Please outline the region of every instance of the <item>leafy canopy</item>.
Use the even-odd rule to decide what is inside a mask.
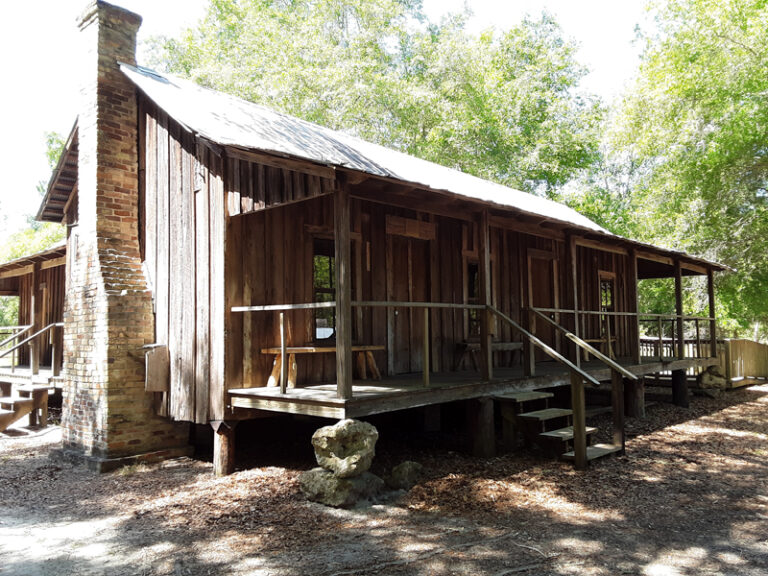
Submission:
[[[736,272],[718,276],[718,309],[723,324],[734,331],[751,334],[757,321],[765,335],[768,322],[768,112],[768,4],[765,0],[666,0],[655,4],[656,33],[645,38],[646,46],[637,81],[613,115],[604,143],[602,161],[574,203],[609,228],[653,243],[702,255],[735,268]],[[692,303],[706,312],[706,300],[700,285],[691,284]]]
[[[421,0],[272,0],[212,0],[205,18],[178,40],[156,39],[153,64],[206,85],[334,129],[340,129],[393,148],[527,191],[551,194],[578,171],[590,165],[596,156],[601,108],[596,100],[577,91],[584,69],[575,61],[575,44],[564,39],[556,22],[549,16],[526,20],[500,36],[490,31],[477,36],[465,31],[465,15],[454,15],[438,23],[428,21],[421,9]]]

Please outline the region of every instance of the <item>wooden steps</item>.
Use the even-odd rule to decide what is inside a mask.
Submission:
[[[539,391],[521,391],[517,392],[510,392],[494,396],[494,400],[511,401],[518,403],[528,402],[530,401],[550,399],[554,397],[554,393]]]
[[[590,461],[611,455],[622,451],[622,447],[611,444],[597,444],[592,446],[587,446],[587,460]],[[571,461],[575,459],[574,451],[569,451],[562,455],[563,459]]]
[[[40,425],[44,428],[47,424],[48,410],[49,385],[39,385],[27,383],[16,386],[14,391],[8,383],[2,387],[3,395],[0,399],[0,433],[25,416],[29,416],[29,426]],[[12,392],[16,393],[15,397]]]
[[[543,437],[564,441],[569,441],[573,439],[573,426],[566,427],[555,430],[542,432],[539,435]],[[598,428],[587,426],[586,431],[587,437],[597,432]]]
[[[522,413],[518,415],[519,418],[530,421],[543,422],[559,418],[566,418],[572,416],[572,410],[560,408],[546,408],[546,409]]]

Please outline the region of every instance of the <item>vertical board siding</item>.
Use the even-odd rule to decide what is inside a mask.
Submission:
[[[223,375],[223,263],[216,255],[223,255],[224,189],[221,176],[221,160],[206,147],[196,143],[194,137],[149,102],[143,100],[144,124],[144,230],[143,244],[144,264],[152,291],[155,315],[155,342],[168,346],[170,358],[170,387],[160,403],[159,413],[177,420],[207,423],[217,409],[222,415],[224,410]],[[211,344],[214,336],[221,338],[222,348],[218,353]],[[212,400],[213,390],[218,390],[221,400],[217,403]],[[222,276],[217,280],[217,271],[222,271]]]

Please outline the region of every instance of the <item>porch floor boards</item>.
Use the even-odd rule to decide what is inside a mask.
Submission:
[[[536,364],[536,375],[525,377],[522,367],[495,368],[493,381],[484,381],[477,372],[471,371],[431,374],[429,387],[424,387],[421,373],[384,377],[381,381],[357,380],[353,382],[353,397],[345,400],[337,397],[336,384],[330,383],[288,389],[283,395],[278,387],[262,387],[230,389],[229,395],[232,408],[307,415],[337,419],[354,418],[411,408],[520,391],[529,391],[571,384],[569,374],[557,362],[541,362]],[[663,371],[707,366],[716,363],[716,359],[691,359],[660,361],[648,358],[633,366],[629,359],[618,359],[620,363],[633,373],[643,375]],[[600,381],[610,380],[610,370],[596,360],[581,363],[582,369]]]

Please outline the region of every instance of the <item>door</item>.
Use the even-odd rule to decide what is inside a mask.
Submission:
[[[388,301],[407,302],[429,302],[430,287],[429,280],[429,241],[399,235],[387,235],[387,297]],[[388,308],[388,374],[400,374],[422,371],[423,364],[424,308]]]
[[[553,253],[536,249],[528,249],[528,307],[554,309],[559,308],[558,287],[558,261]],[[550,323],[531,314],[531,331],[546,344],[557,350],[559,349],[559,336],[554,326]],[[551,359],[548,355],[539,348],[535,346],[535,361],[539,362]],[[544,312],[544,314],[553,318],[555,322],[559,322],[559,315]]]

